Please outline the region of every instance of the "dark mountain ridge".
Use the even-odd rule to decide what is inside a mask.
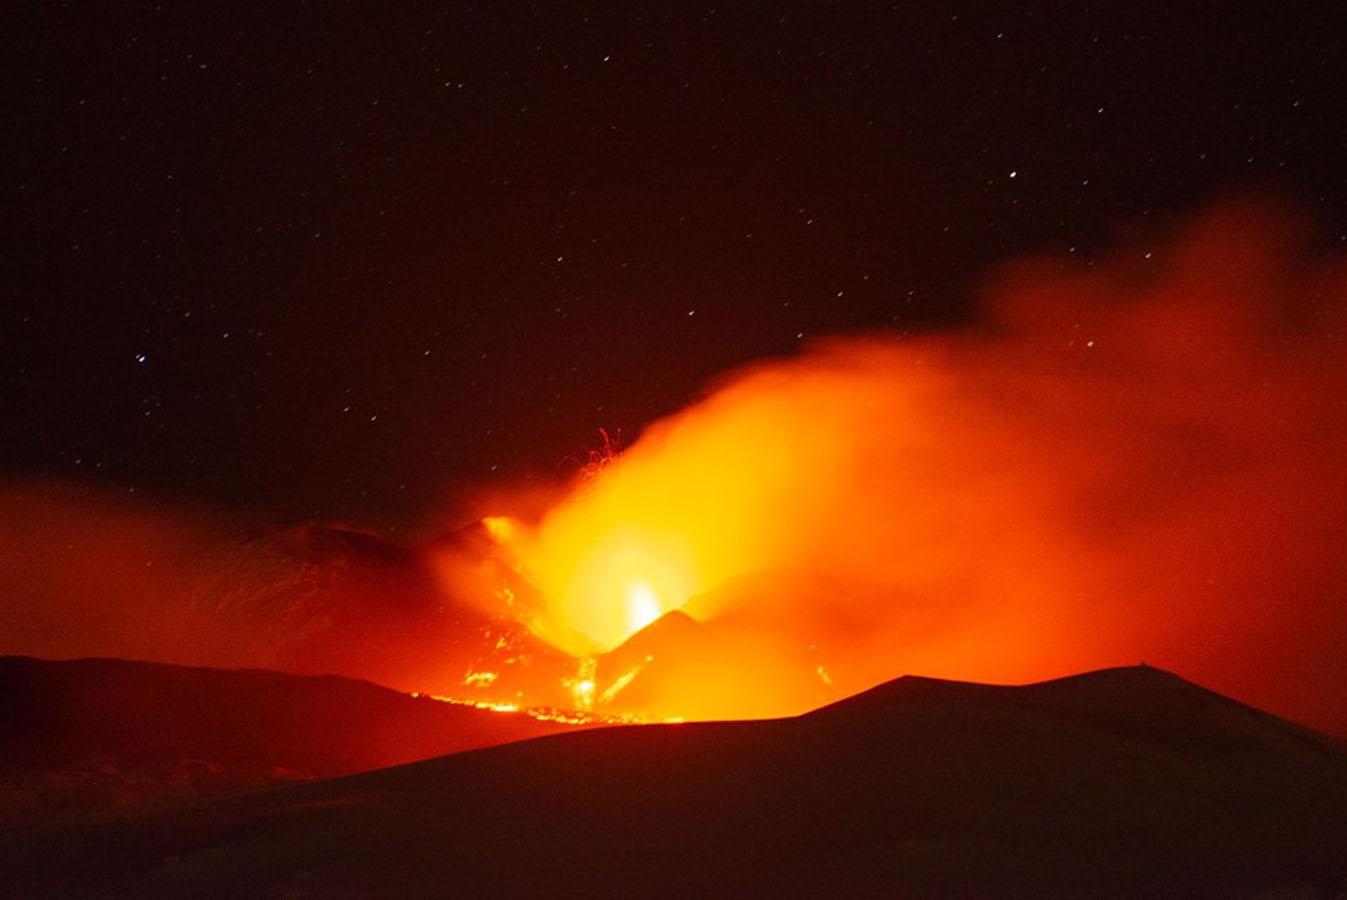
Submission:
[[[411,696],[364,681],[335,676],[299,676],[269,671],[198,668],[111,659],[55,661],[0,656],[0,823],[23,824],[39,819],[186,797],[199,797],[280,781],[326,778],[552,733],[563,725]]]
[[[528,896],[582,893],[595,896],[766,895],[964,897],[1331,897],[1340,893],[1347,870],[1347,753],[1339,743],[1150,668],[1134,666],[1021,687],[997,687],[905,677],[798,718],[600,729],[475,751],[382,771],[232,798],[211,805],[96,823],[10,842],[0,860],[29,894],[177,896],[437,896],[452,893]]]

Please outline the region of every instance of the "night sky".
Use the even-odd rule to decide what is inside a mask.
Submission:
[[[16,4],[4,12],[3,304],[0,308],[1,474],[13,479],[68,479],[280,521],[309,518],[386,524],[412,522],[441,510],[468,485],[549,477],[604,427],[627,435],[694,398],[717,373],[835,332],[948,328],[968,319],[976,277],[997,261],[1038,250],[1090,258],[1124,229],[1245,191],[1275,191],[1300,205],[1335,240],[1347,240],[1347,46],[1343,26],[1286,4],[1028,4],[763,5],[541,4]]]

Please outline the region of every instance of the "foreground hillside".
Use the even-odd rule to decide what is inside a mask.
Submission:
[[[49,661],[20,657],[0,657],[0,825],[26,825],[38,820],[185,797],[204,796],[280,781],[325,778],[553,733],[561,727],[533,719],[413,697],[366,682],[337,677],[305,677],[258,670],[221,670],[104,659]]]
[[[1341,892],[1347,872],[1347,754],[1340,743],[1223,698],[1161,671],[1144,668],[1109,670],[1017,689],[904,678],[803,717],[774,721],[601,729],[478,751],[352,777],[236,797],[209,805],[19,837],[0,853],[0,868],[14,874],[10,888],[28,895],[132,894],[139,896],[743,896],[747,895],[902,896],[1331,897]]]

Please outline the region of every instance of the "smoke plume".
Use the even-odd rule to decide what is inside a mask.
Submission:
[[[1317,252],[1293,215],[1264,202],[1226,204],[1094,263],[1056,258],[1019,261],[996,272],[985,283],[978,320],[969,327],[914,339],[879,335],[822,341],[798,357],[755,364],[727,379],[692,407],[650,427],[624,456],[543,518],[522,553],[547,596],[550,637],[578,653],[608,649],[657,613],[680,607],[702,622],[733,622],[773,634],[775,653],[815,651],[826,676],[852,690],[903,673],[1018,682],[1109,664],[1149,662],[1323,726],[1347,732],[1347,596],[1347,482],[1341,465],[1347,444],[1347,271],[1340,259]],[[773,695],[773,709],[805,705]]]

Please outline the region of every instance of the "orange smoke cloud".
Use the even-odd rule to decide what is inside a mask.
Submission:
[[[1116,663],[1152,662],[1325,727],[1347,732],[1347,587],[1347,484],[1341,461],[1347,442],[1347,268],[1314,252],[1291,216],[1261,203],[1230,204],[1174,229],[1165,240],[1128,246],[1097,266],[1051,258],[1007,266],[988,281],[976,326],[904,341],[881,336],[826,341],[795,358],[748,367],[685,411],[652,425],[619,461],[551,510],[515,547],[548,603],[534,630],[576,654],[609,650],[659,613],[681,608],[744,653],[737,680],[689,689],[683,704],[737,714],[793,711],[904,672],[1016,682]],[[783,659],[819,675],[809,690],[775,681]]]

